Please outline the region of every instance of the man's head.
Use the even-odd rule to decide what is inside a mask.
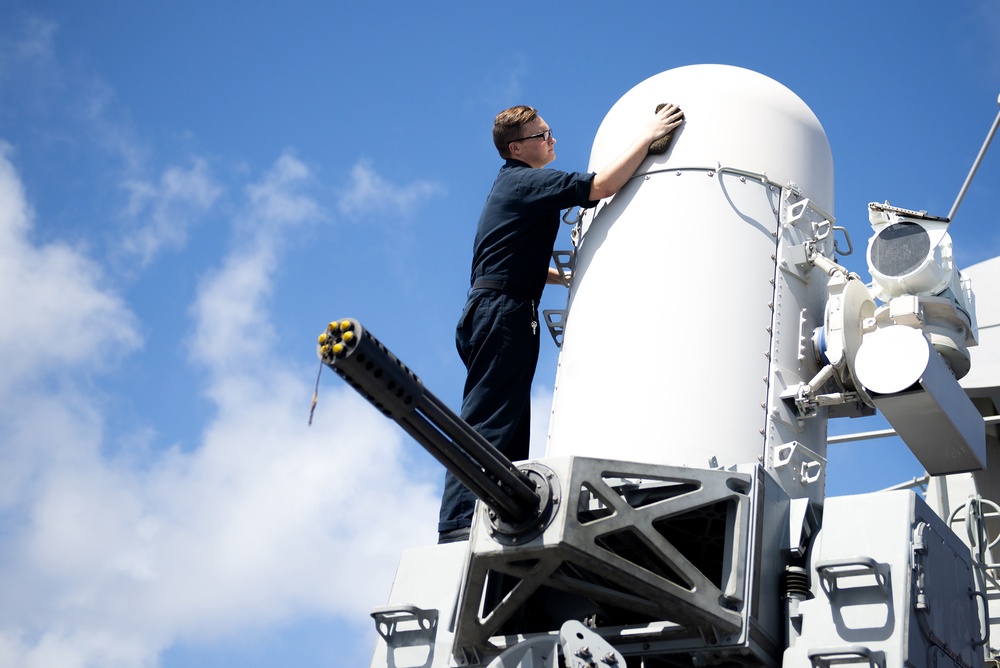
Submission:
[[[493,132],[494,142],[500,155],[505,159],[516,158],[534,167],[542,167],[555,159],[554,145],[556,140],[551,135],[551,130],[534,108],[522,104],[502,111],[496,116]]]

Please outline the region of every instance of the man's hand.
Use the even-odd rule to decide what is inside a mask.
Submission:
[[[683,121],[683,112],[675,105],[671,104],[661,103],[655,108],[653,125],[657,125],[659,120],[658,118],[662,112],[668,114],[667,119],[675,118],[679,115],[679,119],[674,129],[680,125]],[[650,144],[648,152],[657,155],[665,153],[670,145],[673,135],[671,130],[657,138]],[[670,112],[673,108],[673,113]]]
[[[651,143],[670,133],[682,124],[684,119],[684,113],[677,105],[670,103],[658,105],[653,117],[649,122],[646,129]]]
[[[622,154],[603,169],[597,172],[591,186],[590,199],[595,201],[614,195],[630,179],[647,155],[651,144],[656,140],[673,131],[684,122],[684,114],[675,104],[666,104],[658,111],[653,116],[636,139]]]

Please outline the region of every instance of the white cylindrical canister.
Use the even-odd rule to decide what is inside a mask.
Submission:
[[[829,212],[833,207],[833,169],[829,144],[820,123],[803,101],[782,85],[753,71],[723,65],[698,65],[666,71],[635,86],[609,111],[596,136],[589,169],[599,171],[627,147],[660,102],[677,103],[687,118],[666,153],[648,157],[627,185],[586,220],[578,246],[555,387],[547,456],[581,455],[704,468],[714,459],[721,466],[758,461],[764,453],[772,337],[788,336],[788,346],[799,347],[804,332],[795,324],[800,309],[822,309],[822,305],[791,303],[793,297],[775,293],[776,257],[782,187],[788,185]],[[792,322],[773,333],[777,301]]]

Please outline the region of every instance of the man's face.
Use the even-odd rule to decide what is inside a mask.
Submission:
[[[533,137],[511,143],[510,148],[512,157],[522,161],[532,167],[539,168],[551,163],[556,157],[554,149],[555,138],[550,136],[548,140],[541,136],[534,137],[551,130],[548,124],[539,116],[532,121],[522,126],[522,137]]]

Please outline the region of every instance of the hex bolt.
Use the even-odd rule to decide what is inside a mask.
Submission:
[[[609,665],[613,665],[617,663],[617,658],[614,653],[609,651],[602,659],[602,662]]]

